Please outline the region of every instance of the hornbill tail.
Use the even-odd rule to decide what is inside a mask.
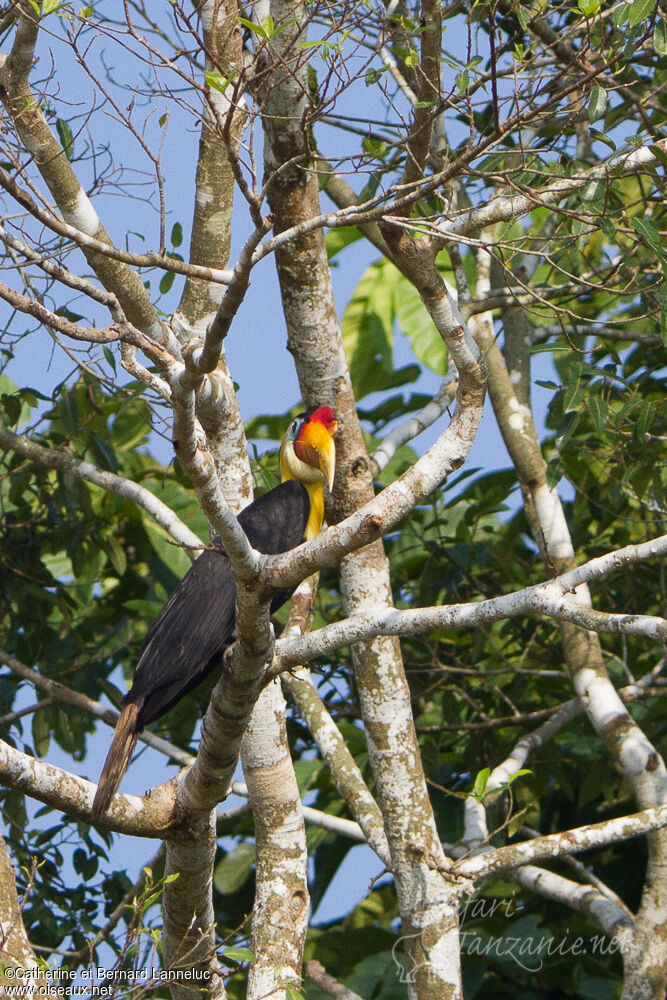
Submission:
[[[127,768],[136,743],[141,726],[139,722],[139,705],[135,702],[130,702],[122,710],[116,725],[112,741],[97,788],[92,807],[92,819],[97,822],[106,812]]]

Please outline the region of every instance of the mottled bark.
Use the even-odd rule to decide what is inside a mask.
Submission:
[[[0,836],[0,964],[5,969],[0,975],[0,993],[4,992],[2,984],[15,988],[23,988],[26,997],[38,995],[49,1000],[55,1000],[56,995],[51,989],[54,981],[44,976],[25,931],[17,889],[15,876],[4,839]],[[68,987],[70,980],[66,976],[54,983],[59,987]]]
[[[213,861],[216,847],[215,817],[209,809],[196,813],[190,811],[187,824],[180,834],[167,840],[165,876],[177,878],[166,882],[163,897],[163,924],[165,967],[177,975],[179,971],[195,973],[197,986],[193,992],[192,980],[184,980],[180,984],[176,978],[169,983],[173,1000],[192,1000],[193,994],[205,989],[208,997],[219,1000],[226,995],[216,954],[215,917],[212,900]]]
[[[252,949],[255,959],[249,968],[248,1000],[259,1000],[269,994],[277,1000],[284,1000],[287,988],[298,989],[300,985],[304,943],[308,924],[309,906],[305,828],[299,792],[290,755],[285,724],[285,704],[278,681],[274,681],[264,689],[257,702],[242,744],[242,762],[254,818],[256,853],[256,889],[252,920]]]
[[[460,996],[456,889],[450,892],[439,871],[447,865],[438,838],[422,768],[398,640],[384,637],[353,647],[353,660],[370,754],[394,872],[412,980],[411,991],[420,998]],[[294,357],[304,400],[308,406],[333,404],[339,417],[337,477],[334,492],[336,519],[346,516],[374,497],[370,460],[363,443],[333,298],[323,236],[316,231],[275,252],[290,350]],[[320,212],[317,174],[309,166],[310,152],[304,124],[309,104],[305,65],[288,56],[294,38],[301,37],[306,14],[302,4],[274,2],[271,9],[277,26],[292,18],[294,23],[277,34],[275,60],[282,58],[281,75],[262,99],[266,137],[265,164],[269,174],[287,160],[301,154],[304,162],[280,173],[269,186],[269,200],[278,233]],[[341,585],[346,613],[392,603],[389,569],[381,541],[346,556],[341,567]]]
[[[216,752],[220,745],[218,733],[213,740],[202,739],[202,749],[208,761],[213,746],[215,776],[223,775],[202,791],[196,781],[204,769],[197,764],[185,784],[180,786],[179,805],[187,804],[195,827],[167,845],[166,873],[179,876],[164,887],[165,955],[168,963],[180,962],[179,954],[191,950],[200,967],[210,973],[215,970],[215,923],[211,894],[216,838],[209,810],[226,794],[238,758],[239,744],[253,704],[250,697],[221,758]],[[234,514],[252,499],[252,483],[242,418],[222,347],[216,367],[207,375],[208,393],[196,391],[196,378],[192,378],[193,395],[186,389],[174,392],[175,412],[174,433],[182,451],[197,440],[194,414],[205,438],[197,455],[209,467],[201,488],[211,496],[210,510],[219,509],[219,494]],[[235,156],[245,117],[242,107],[233,107],[224,95],[210,87],[202,121],[197,168],[194,212],[189,257],[193,264],[224,269],[229,261],[234,183],[231,157]],[[233,79],[242,71],[242,39],[236,4],[205,0],[197,5],[202,25],[206,67]],[[181,343],[202,341],[217,312],[225,288],[220,284],[188,278],[172,325]],[[221,979],[214,975],[208,984],[214,996],[225,995]],[[197,914],[194,927],[188,923],[193,910]],[[182,404],[191,408],[189,425]],[[193,461],[184,460],[189,472]]]
[[[345,801],[364,834],[368,843],[388,868],[391,864],[388,845],[384,829],[382,815],[362,776],[361,772],[330,714],[319,696],[309,670],[302,666],[282,674],[282,683],[289,692],[317,745],[323,759],[329,768],[335,786]],[[313,579],[304,582],[293,596],[288,625],[284,632],[285,638],[301,636],[307,631],[312,619]]]
[[[195,201],[189,259],[191,263],[218,268],[227,268],[230,252],[232,211],[234,200],[234,172],[231,161],[236,155],[246,116],[243,104],[232,105],[229,96],[209,87],[202,120],[197,167]],[[252,487],[243,422],[223,348],[216,368],[209,377],[218,387],[217,399],[199,399],[197,410],[227,503],[237,512],[252,499]],[[206,69],[220,73],[227,79],[235,80],[241,72],[243,57],[241,32],[237,4],[215,0],[205,0],[196,5],[202,20]],[[185,284],[181,301],[173,319],[173,327],[180,341],[196,338],[203,339],[218,310],[224,294],[224,285],[189,278]]]

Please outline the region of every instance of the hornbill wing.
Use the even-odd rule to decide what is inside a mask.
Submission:
[[[235,608],[235,588],[229,559],[223,552],[207,550],[200,555],[176,589],[147,634],[134,674],[132,687],[126,696],[98,784],[92,807],[92,818],[97,821],[106,812],[128,766],[139,734],[144,725],[160,717],[188,691],[196,685],[219,660],[219,654],[233,633]]]
[[[299,480],[286,480],[254,501],[240,513],[238,519],[253,547],[264,554],[276,554],[288,551],[302,543],[310,512],[310,499],[306,488]]]
[[[139,733],[143,726],[160,717],[203,679],[220,661],[220,654],[234,637],[236,589],[228,557],[222,551],[208,550],[200,555],[176,589],[147,634],[135,671],[132,686],[125,699],[98,785],[92,808],[93,819],[99,820],[106,811],[128,765]],[[253,547],[266,554],[274,554],[292,549],[302,541],[310,512],[309,492],[299,481],[288,480],[258,499],[240,514],[239,520]],[[270,609],[275,610],[292,594],[293,588],[273,595]]]
[[[219,655],[232,640],[234,635],[236,590],[229,559],[221,550],[207,550],[200,555],[176,589],[147,634],[135,671],[132,686],[124,703],[139,703],[139,722],[142,727],[159,718],[208,674],[219,663]],[[266,554],[274,554],[292,549],[302,541],[310,507],[307,490],[300,482],[293,480],[284,482],[255,501],[240,513],[239,521],[253,547]],[[276,593],[271,603],[272,612],[281,606],[293,591]]]
[[[135,669],[132,686],[125,699],[125,703],[133,702],[139,705],[140,728],[159,718],[186,693],[200,681],[215,664],[215,658],[229,642],[234,629],[236,592],[230,562],[225,553],[219,550],[207,550],[200,555],[171,596],[147,634]]]

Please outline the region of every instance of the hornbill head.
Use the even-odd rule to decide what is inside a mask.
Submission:
[[[311,413],[300,414],[292,422],[282,440],[280,452],[281,480],[296,479],[308,489],[311,505],[311,514],[305,533],[306,540],[315,536],[321,528],[324,510],[323,484],[327,483],[330,492],[333,486],[335,467],[335,449],[334,438],[338,425],[334,409],[324,405]]]

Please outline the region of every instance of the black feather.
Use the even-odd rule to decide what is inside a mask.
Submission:
[[[132,686],[123,703],[139,704],[139,729],[159,718],[206,677],[211,670],[220,664],[220,656],[234,637],[236,590],[228,557],[220,550],[206,550],[194,563],[166,604],[147,635],[135,669]],[[277,554],[296,547],[303,539],[310,511],[310,503],[307,489],[297,480],[288,480],[262,496],[240,512],[239,521],[253,547],[264,554]],[[291,589],[275,594],[270,605],[273,612],[294,593]]]

